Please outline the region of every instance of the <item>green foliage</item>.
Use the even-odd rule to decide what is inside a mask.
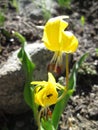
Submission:
[[[18,0],[10,0],[10,1],[14,8],[16,8],[16,10],[17,12],[19,8],[18,1]]]
[[[51,17],[51,13],[50,10],[47,9],[46,5],[46,1],[45,0],[41,0],[41,4],[43,15],[44,19],[47,20]]]
[[[98,48],[96,48],[95,51],[95,56],[98,57]]]
[[[39,8],[40,7],[41,7],[43,15],[43,17],[46,21],[51,17],[51,13],[49,9],[48,11],[46,4],[46,0],[40,0],[40,3],[37,4],[35,3],[37,5],[35,6]],[[35,1],[36,0],[32,0],[32,2],[35,2]]]
[[[89,53],[85,53],[80,59],[81,60],[77,61],[73,67],[70,77],[69,82],[69,89],[70,89],[74,88],[75,90],[76,82],[77,72],[81,65],[82,65],[83,61],[86,61],[84,60],[88,57]]]
[[[85,24],[85,17],[83,16],[81,16],[80,21],[83,27]]]
[[[0,26],[3,26],[5,21],[5,17],[3,12],[0,12]]]
[[[53,127],[52,120],[51,119],[45,120],[42,119],[41,122],[42,123],[41,130],[55,130],[54,125]]]
[[[65,97],[56,104],[53,112],[52,119],[53,125],[55,129],[55,130],[59,127],[58,126],[62,112],[64,111],[64,107],[65,108],[70,97],[73,93],[73,88],[72,90],[68,90],[66,93]]]
[[[59,5],[64,7],[64,6],[68,8],[70,8],[70,5],[72,0],[58,0]]]
[[[98,53],[98,48],[95,49],[96,53]]]
[[[29,83],[33,80],[33,77],[32,77],[35,66],[34,64],[31,60],[25,49],[26,41],[24,37],[20,34],[18,32],[14,32],[14,34],[18,39],[19,37],[19,39],[22,44],[22,46],[18,54],[18,58],[19,58],[22,64],[26,77],[26,79],[24,87],[24,98],[27,104],[30,106],[34,113],[35,121],[37,117],[37,106],[34,102],[34,87],[31,87],[33,86]]]
[[[33,62],[31,60],[25,49],[26,41],[24,37],[20,34],[17,32],[15,32],[14,34],[18,39],[19,37],[19,39],[22,44],[22,48],[20,50],[18,54],[18,58],[19,58],[22,64],[23,68],[25,72],[26,77],[25,86],[24,90],[27,90],[23,92],[25,92],[24,96],[28,104],[31,105],[31,103],[29,102],[33,102],[29,100],[31,100],[31,99],[27,97],[30,96],[30,86],[31,86],[30,83],[32,80],[32,76],[35,66]],[[29,93],[29,96],[27,93],[26,95],[26,92]]]

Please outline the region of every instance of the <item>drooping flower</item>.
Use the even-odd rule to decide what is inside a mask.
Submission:
[[[55,68],[59,67],[58,66],[62,65],[62,54],[63,52],[68,53],[74,53],[76,50],[78,46],[78,41],[76,37],[69,31],[65,31],[66,27],[67,29],[68,24],[67,22],[63,20],[64,16],[63,17],[59,17],[51,18],[46,24],[44,28],[43,38],[42,39],[47,49],[48,49],[55,52],[54,56],[53,57],[51,62],[54,66],[55,63]]]
[[[60,50],[60,46],[61,42],[60,44],[62,37],[62,36],[61,32],[65,30],[64,29],[68,26],[68,23],[63,20],[62,21],[62,17],[54,17],[56,18],[51,18],[46,24],[44,28],[44,32],[42,40],[43,40],[45,45],[49,50],[54,51],[59,51]]]
[[[56,103],[58,98],[58,94],[57,89],[65,89],[63,86],[58,83],[56,83],[55,79],[51,73],[48,73],[48,81],[37,81],[31,82],[31,84],[36,85],[35,92],[35,103],[43,107],[47,107]]]

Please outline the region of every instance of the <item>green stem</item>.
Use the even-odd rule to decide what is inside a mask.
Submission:
[[[66,93],[67,89],[68,91],[69,78],[69,55],[70,54],[66,53],[66,65],[65,63],[66,67],[66,76],[65,74],[66,78],[66,82],[65,80],[66,86],[64,92],[62,94],[58,99],[59,102],[61,100],[65,97]]]
[[[66,53],[66,82],[65,80],[66,84],[66,88],[68,89],[69,79],[69,55],[70,54]]]
[[[37,119],[38,130],[41,130],[41,115],[44,110],[44,108],[41,108],[41,110],[39,112]]]

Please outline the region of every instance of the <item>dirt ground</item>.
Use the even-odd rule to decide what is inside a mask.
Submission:
[[[98,48],[98,1],[96,0],[74,0],[71,4],[71,8],[57,8],[58,12],[58,15],[62,15],[66,13],[66,14],[70,16],[70,17],[69,21],[70,25],[69,29],[73,30],[73,31],[78,38],[79,40],[79,48],[77,52],[73,55],[73,62],[75,62],[80,56],[86,52],[90,53],[89,57],[85,63],[81,68],[78,73],[76,90],[74,94],[71,98],[61,117],[61,119],[59,123],[59,129],[57,130],[98,130],[98,53],[95,52],[95,49]],[[32,19],[17,15],[17,11],[16,13],[14,6],[8,6],[8,10],[5,14],[5,18],[6,20],[4,26],[0,27],[0,64],[6,60],[7,60],[8,56],[10,56],[11,52],[19,48],[20,44],[19,40],[12,35],[12,30],[14,30],[20,32],[26,39],[28,43],[33,42],[37,40],[41,40],[42,34],[42,30],[41,30],[35,27],[38,25],[44,25],[45,21],[46,20],[38,20],[33,22]],[[0,130],[36,130],[32,116],[31,117],[32,113],[33,112],[29,111],[28,112],[20,114],[21,115],[16,115],[5,113],[4,114],[0,113]],[[81,20],[80,21],[82,15],[83,17],[84,15],[85,21],[83,26]],[[17,21],[19,22],[20,20],[20,24],[17,25]],[[62,74],[61,76],[63,78],[64,78]]]

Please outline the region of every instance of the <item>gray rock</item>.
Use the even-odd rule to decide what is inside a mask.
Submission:
[[[25,78],[24,71],[22,69],[21,64],[18,58],[17,59],[17,54],[19,50],[15,52],[14,52],[4,64],[0,66],[0,110],[2,110],[9,113],[21,113],[27,111],[29,109],[24,100],[23,96],[23,92],[24,88]],[[30,54],[33,61],[36,65],[36,68],[34,74],[34,79],[37,80],[43,80],[47,79],[47,68],[46,66],[50,60],[52,56],[52,53],[46,49],[42,43],[36,43],[32,44],[28,44],[26,47],[27,52]]]
[[[57,10],[56,9],[58,6],[57,2],[52,0],[35,0],[37,1],[29,0],[30,1],[24,0],[19,0],[19,10],[20,14],[27,16],[27,17],[31,17],[33,20],[38,19],[43,19],[44,17],[44,15],[49,15],[49,13],[52,15],[57,15]]]

